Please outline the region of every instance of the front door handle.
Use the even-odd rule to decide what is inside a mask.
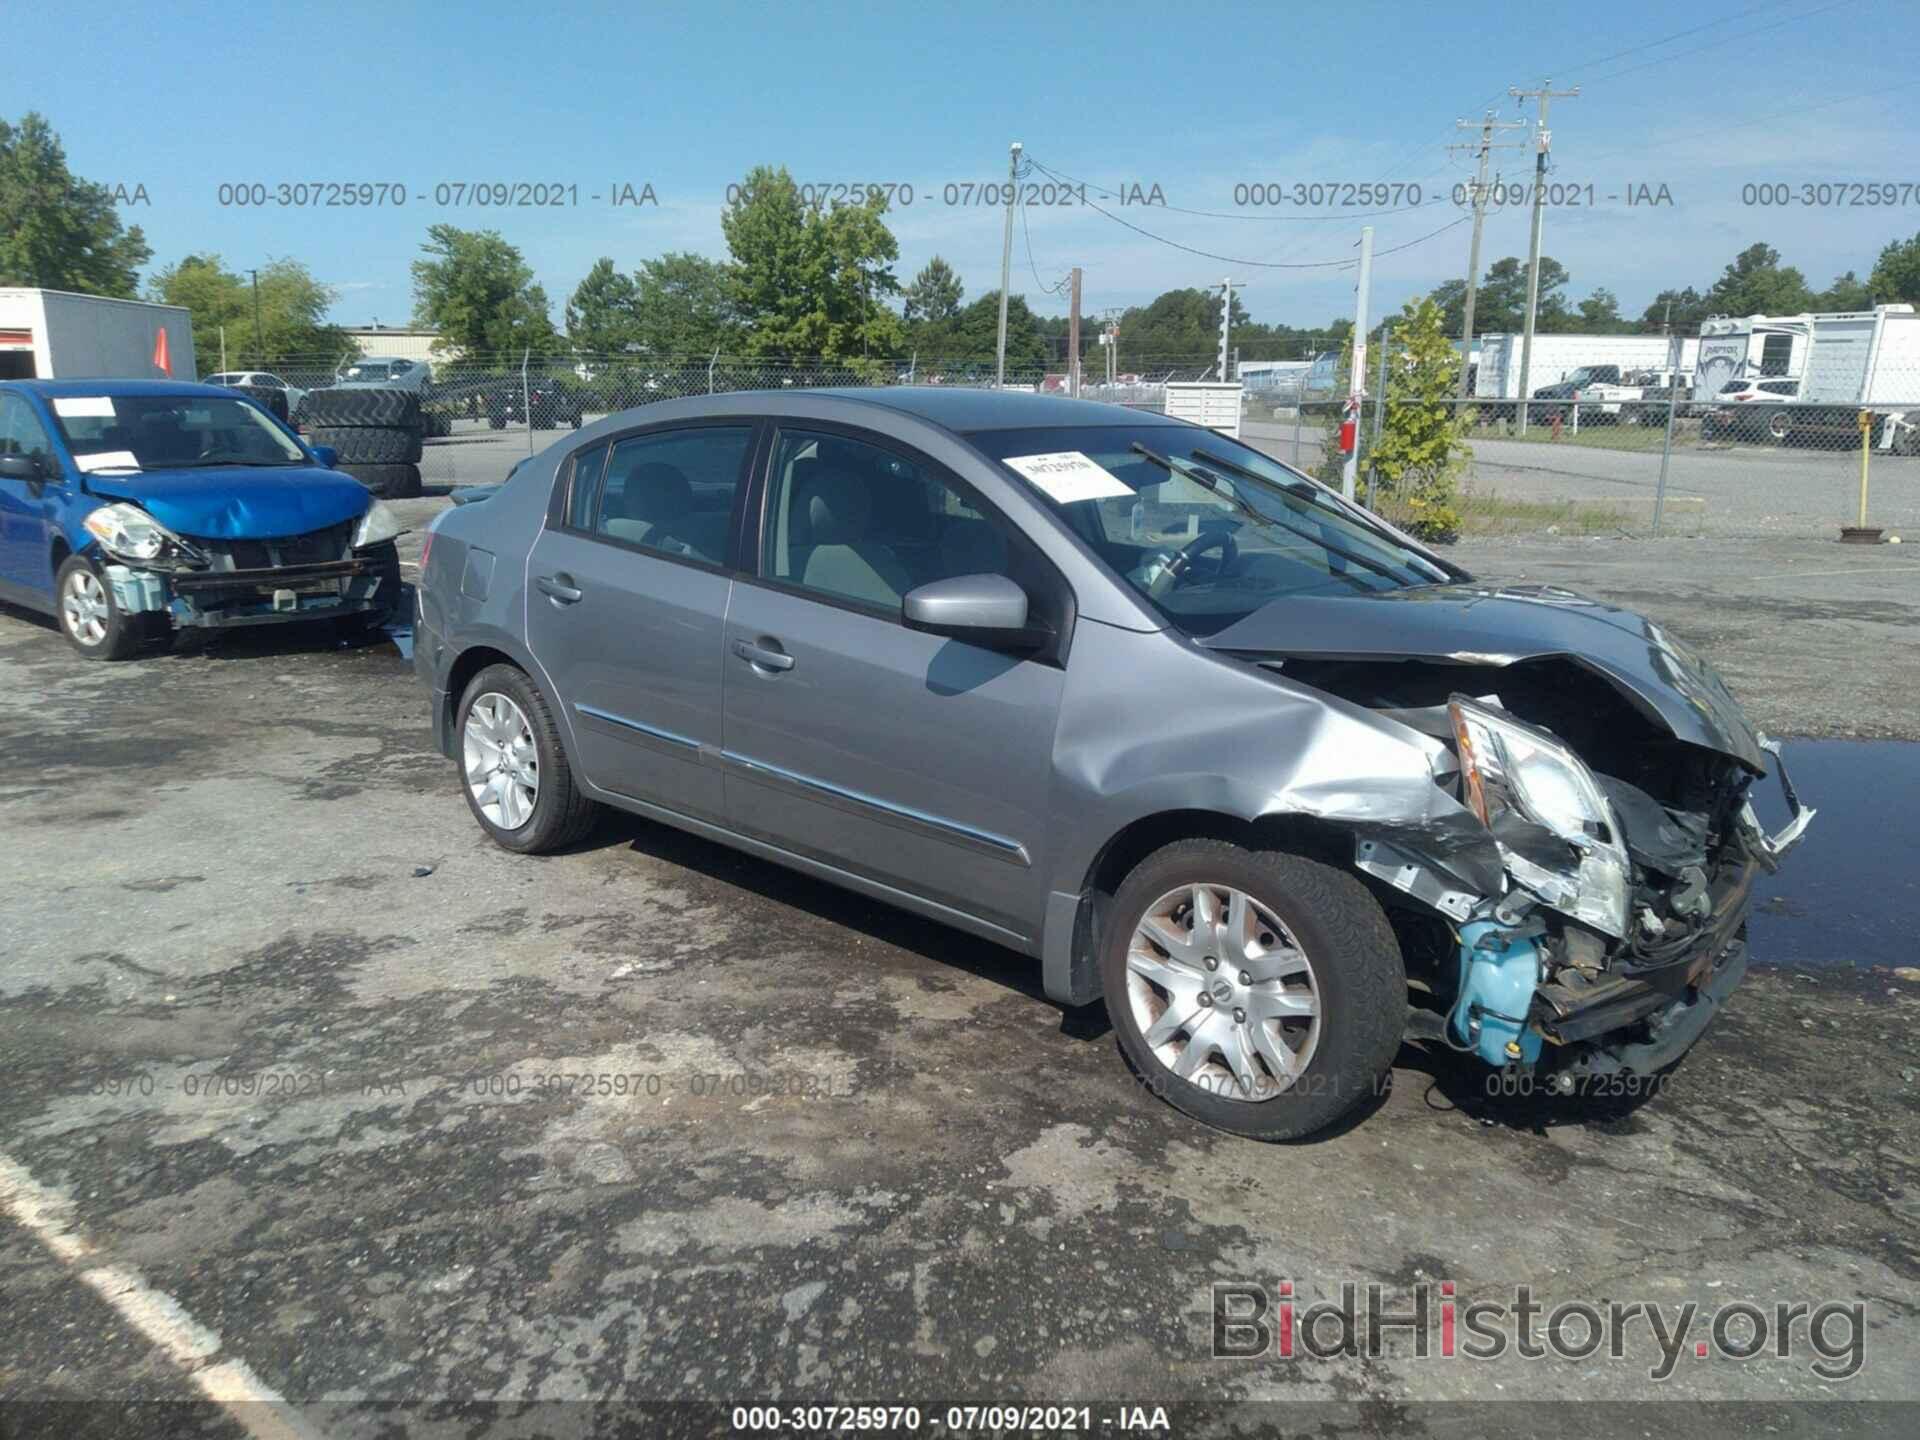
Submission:
[[[745,640],[734,640],[733,645],[734,654],[761,669],[783,672],[791,670],[795,664],[794,658],[782,650],[766,648]]]
[[[581,601],[584,597],[584,592],[571,583],[573,578],[563,572],[557,575],[536,577],[535,584],[545,594],[557,603],[568,605]]]

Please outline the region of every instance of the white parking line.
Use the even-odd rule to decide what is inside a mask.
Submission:
[[[25,1167],[0,1152],[0,1207],[78,1274],[79,1279],[101,1296],[129,1325],[184,1369],[198,1388],[257,1440],[312,1440],[313,1433],[297,1418],[288,1402],[237,1357],[209,1365],[222,1346],[221,1336],[196,1321],[174,1298],[147,1285],[137,1272],[109,1263],[73,1226],[71,1200],[35,1180]]]

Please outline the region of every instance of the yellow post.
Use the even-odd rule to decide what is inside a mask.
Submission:
[[[1863,409],[1859,414],[1858,421],[1861,434],[1861,462],[1859,500],[1858,526],[1864,529],[1867,525],[1868,484],[1870,448],[1872,425],[1872,412]]]

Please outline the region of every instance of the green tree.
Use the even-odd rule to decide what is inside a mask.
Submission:
[[[1474,326],[1476,335],[1518,333],[1524,331],[1528,282],[1526,260],[1511,256],[1496,261],[1489,267],[1476,290]],[[1549,256],[1541,256],[1536,325],[1537,332],[1576,331],[1581,328],[1577,314],[1568,310],[1563,293],[1571,278],[1564,266]],[[1456,280],[1443,283],[1428,295],[1439,311],[1441,327],[1448,333],[1457,337],[1464,322],[1465,282]]]
[[[1643,313],[1639,329],[1645,332],[1688,335],[1697,333],[1701,322],[1715,312],[1707,297],[1689,286],[1681,289],[1668,289],[1660,291]]]
[[[1890,242],[1881,252],[1869,277],[1868,286],[1873,301],[1880,304],[1905,303],[1920,305],[1920,234],[1916,234],[1911,240]]]
[[[1150,365],[1156,359],[1172,363],[1203,364],[1217,357],[1222,298],[1218,289],[1185,288],[1164,292],[1144,307],[1130,307],[1119,320],[1124,353]],[[1232,332],[1246,338],[1252,335],[1252,322],[1237,291],[1233,298]]]
[[[569,297],[564,314],[568,339],[578,353],[600,356],[620,354],[638,343],[635,307],[639,289],[633,278],[617,270],[611,257],[601,257]]]
[[[470,355],[519,357],[524,349],[543,356],[556,349],[558,337],[551,323],[548,298],[519,251],[496,231],[467,231],[448,224],[434,224],[421,248],[426,258],[412,262],[415,321],[440,331],[439,348],[458,348]]]
[[[294,357],[336,359],[355,347],[344,331],[324,318],[338,296],[298,261],[285,258],[272,260],[258,270],[258,343],[255,336],[256,314],[254,283],[249,276],[228,270],[218,254],[196,254],[159,271],[148,281],[148,299],[186,308],[191,314],[195,349],[203,367],[212,370],[224,351],[229,367],[275,365]]]
[[[1628,334],[1635,328],[1632,322],[1621,316],[1617,298],[1611,290],[1600,286],[1591,295],[1577,304],[1570,333],[1599,334]]]
[[[1380,342],[1387,346],[1386,389],[1380,435],[1371,435],[1372,401],[1368,400],[1358,432],[1357,469],[1371,486],[1372,506],[1412,533],[1435,542],[1458,538],[1457,488],[1472,455],[1465,437],[1470,419],[1454,402],[1459,374],[1459,355],[1439,304],[1430,296],[1407,300],[1398,319],[1383,322]],[[1338,488],[1345,460],[1333,442],[1341,418],[1337,405],[1330,417],[1318,478]],[[1345,395],[1353,358],[1350,335],[1342,346],[1336,394]],[[1370,391],[1376,384],[1377,350],[1367,356]]]
[[[138,293],[138,271],[152,256],[140,226],[123,227],[108,187],[72,175],[59,139],[41,115],[29,111],[16,127],[0,119],[0,285],[37,287],[130,298]]]
[[[807,356],[846,361],[885,357],[897,350],[902,336],[900,318],[886,302],[899,288],[890,264],[898,257],[897,242],[885,223],[886,197],[877,191],[861,204],[839,204],[828,210],[804,202],[787,169],[760,166],[751,171],[720,218],[733,263],[728,272],[730,293],[749,354]]]
[[[999,291],[989,291],[962,308],[948,325],[930,331],[930,342],[922,344],[918,358],[923,368],[931,364],[963,364],[990,369],[995,364],[998,332]],[[1009,296],[1006,362],[1009,372],[1044,369],[1054,350],[1022,295]]]
[[[726,264],[689,252],[671,252],[643,262],[636,273],[637,291],[634,310],[637,320],[637,340],[648,352],[666,355],[703,355],[739,344],[740,337],[734,314],[730,278]]]
[[[903,293],[903,318],[911,326],[919,324],[942,324],[951,320],[959,313],[964,295],[963,285],[957,274],[942,257],[935,255],[919,272]]]
[[[1869,282],[1863,281],[1851,269],[1835,278],[1829,288],[1814,298],[1814,308],[1823,311],[1858,311],[1870,309],[1873,305],[1872,292]]]
[[[1732,316],[1757,314],[1786,315],[1814,309],[1815,299],[1799,269],[1781,265],[1779,251],[1763,243],[1754,243],[1738,254],[1711,288],[1706,297],[1712,312]]]

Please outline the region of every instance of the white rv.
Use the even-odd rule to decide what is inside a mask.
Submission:
[[[185,308],[35,288],[0,288],[0,379],[127,378],[198,380],[190,314]],[[166,369],[156,362],[164,357]]]
[[[1692,394],[1696,402],[1709,400],[1734,383],[1764,379],[1799,379],[1809,350],[1812,316],[1804,314],[1774,317],[1760,315],[1712,318],[1701,323],[1697,356],[1693,369]]]

